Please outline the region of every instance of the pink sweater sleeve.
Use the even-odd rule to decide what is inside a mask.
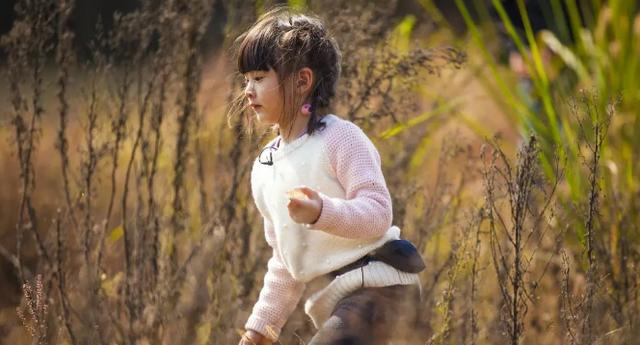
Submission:
[[[273,253],[271,258],[268,262],[268,269],[265,275],[263,287],[259,295],[259,299],[254,306],[252,312],[245,325],[245,329],[251,329],[260,333],[275,341],[279,336],[282,328],[300,300],[305,287],[304,283],[296,281],[287,270],[278,254],[274,228],[270,221],[264,218],[265,232],[266,239],[268,243],[273,249]]]
[[[372,238],[381,236],[390,228],[392,221],[392,203],[381,168],[380,156],[376,148],[363,131],[353,123],[346,121],[339,121],[336,125],[327,128],[325,148],[329,159],[329,164],[346,193],[346,199],[332,198],[322,194],[323,205],[319,219],[313,224],[313,228],[346,238]]]

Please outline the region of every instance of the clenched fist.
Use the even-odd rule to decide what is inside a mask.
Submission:
[[[301,187],[295,188],[286,193],[289,199],[287,205],[289,213],[292,220],[300,224],[313,224],[319,219],[322,209],[323,202],[318,192],[308,187]]]

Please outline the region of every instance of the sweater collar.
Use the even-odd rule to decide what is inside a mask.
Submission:
[[[273,148],[272,153],[272,158],[274,162],[284,157],[304,145],[308,140],[310,136],[306,131],[305,133],[292,141],[286,143],[282,140],[281,135],[272,140],[270,146]],[[336,118],[336,116],[332,114],[328,114],[322,119],[328,127]]]
[[[309,134],[305,132],[304,134],[297,138],[292,141],[285,143],[280,136],[275,140],[279,145],[273,153],[273,160],[274,162],[283,157],[294,151],[298,148],[302,146],[309,138]]]

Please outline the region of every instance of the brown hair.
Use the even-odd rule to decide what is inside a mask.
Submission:
[[[307,133],[311,134],[316,130],[325,127],[320,118],[327,114],[330,103],[335,94],[337,82],[341,71],[341,54],[335,39],[329,35],[323,22],[317,17],[293,12],[285,7],[276,7],[260,17],[253,26],[237,38],[237,69],[242,74],[255,70],[268,71],[271,67],[277,73],[283,95],[283,123],[289,125],[290,131],[298,111],[304,102],[311,103],[311,113]],[[294,73],[305,67],[310,68],[314,74],[314,82],[308,100],[301,99],[295,96]]]

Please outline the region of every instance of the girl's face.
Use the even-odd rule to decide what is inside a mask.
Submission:
[[[255,112],[260,122],[271,125],[278,124],[280,118],[283,110],[283,95],[276,72],[272,68],[267,71],[250,71],[244,74],[245,80],[245,85],[244,92],[250,106]]]

